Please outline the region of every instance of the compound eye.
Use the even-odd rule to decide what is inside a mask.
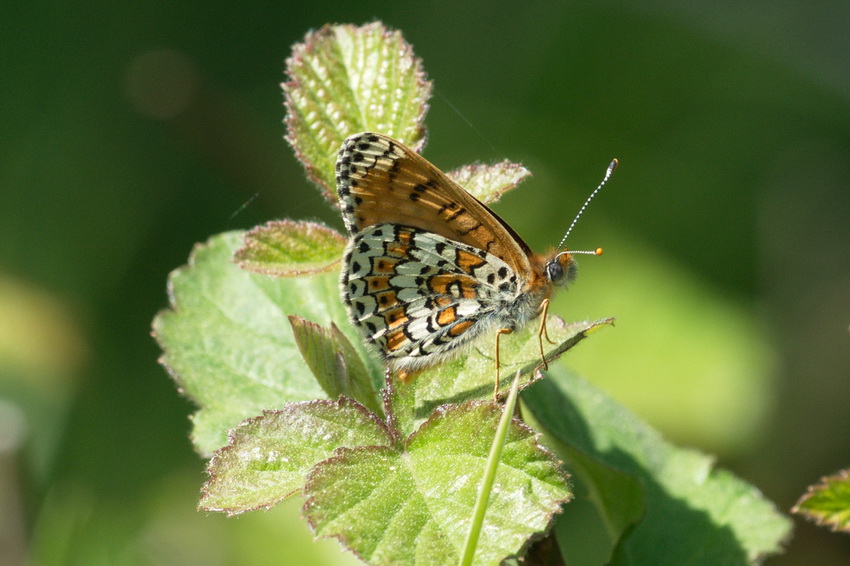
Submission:
[[[547,263],[545,267],[547,278],[555,285],[563,285],[575,279],[577,272],[577,266],[572,256],[568,253],[562,253],[557,256]]]
[[[547,277],[551,282],[555,284],[559,284],[564,277],[565,273],[564,269],[560,262],[556,259],[546,264],[546,271]]]

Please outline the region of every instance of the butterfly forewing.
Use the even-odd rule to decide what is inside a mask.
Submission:
[[[347,229],[353,235],[372,225],[386,222],[419,228],[486,251],[506,262],[517,274],[531,271],[529,248],[508,226],[483,204],[425,159],[399,142],[381,134],[365,133],[348,138],[341,149],[337,164],[337,178],[340,201]]]

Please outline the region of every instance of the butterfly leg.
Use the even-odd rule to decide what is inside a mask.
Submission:
[[[539,331],[546,339],[549,343],[553,345],[557,345],[557,342],[555,342],[550,339],[546,325],[547,318],[549,305],[549,299],[544,299],[541,304],[541,330]]]
[[[494,398],[494,402],[498,402],[498,395],[500,380],[500,358],[499,351],[500,353],[499,339],[502,334],[509,334],[513,333],[513,330],[508,328],[501,328],[496,331],[495,352],[495,380],[493,396]]]
[[[543,348],[543,336],[551,344],[557,344],[549,338],[546,323],[548,313],[549,299],[544,299],[541,304],[541,323],[537,333],[538,337],[539,351],[544,370],[548,370],[548,364],[546,360]]]

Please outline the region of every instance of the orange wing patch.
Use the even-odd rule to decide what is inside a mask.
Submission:
[[[390,243],[386,245],[386,253],[390,256],[402,259],[410,257],[409,254],[411,248],[410,244],[398,243]],[[398,236],[406,235],[409,240],[410,234],[402,231]]]
[[[376,257],[372,259],[372,272],[378,274],[394,274],[396,271],[396,265],[398,264],[398,260],[384,257]]]
[[[399,304],[399,302],[395,290],[391,290],[383,292],[377,294],[376,299],[378,304],[382,309],[386,308],[390,308]]]
[[[460,276],[452,274],[440,274],[432,277],[427,281],[431,291],[438,294],[445,295],[456,298],[474,299],[477,295],[476,289],[479,285],[477,281],[469,277]]]
[[[383,313],[384,320],[389,328],[393,329],[406,323],[408,319],[405,308],[400,306],[399,306]]]
[[[368,289],[369,293],[375,293],[381,291],[385,291],[391,289],[389,282],[389,276],[370,276],[363,278],[367,281]]]
[[[456,262],[458,267],[468,274],[473,275],[474,271],[487,263],[479,256],[464,250],[457,250],[456,255]]]
[[[401,328],[389,332],[385,335],[386,339],[386,349],[392,352],[399,350],[408,342],[408,339]]]
[[[447,326],[451,324],[457,320],[457,315],[456,308],[453,306],[442,310],[437,314],[436,320],[440,326]]]
[[[466,320],[456,324],[451,328],[449,330],[448,334],[453,337],[458,337],[469,329],[476,322],[472,320]]]

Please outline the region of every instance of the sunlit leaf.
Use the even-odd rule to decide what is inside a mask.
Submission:
[[[516,187],[521,181],[531,176],[531,172],[522,165],[505,160],[501,162],[491,165],[478,164],[465,166],[447,173],[452,179],[482,202],[487,203],[496,202],[505,192]]]
[[[341,399],[337,402],[319,401],[286,404],[282,410],[263,412],[262,416],[246,420],[231,432],[228,445],[216,451],[208,466],[209,479],[204,486],[200,507],[208,511],[225,511],[230,515],[259,508],[268,508],[302,488],[308,471],[315,464],[330,457],[335,449],[342,447],[389,444],[390,438],[384,423],[360,405],[349,400]]]
[[[414,56],[411,46],[405,42],[400,32],[389,30],[378,21],[359,27],[348,25],[328,25],[308,34],[303,42],[293,46],[292,55],[287,61],[288,81],[282,85],[286,96],[288,140],[296,151],[296,155],[306,168],[310,178],[316,182],[330,201],[336,202],[335,179],[335,161],[342,141],[351,134],[364,131],[376,131],[390,136],[417,150],[424,144],[425,134],[423,123],[432,84],[426,79],[420,59]]]
[[[254,228],[245,234],[244,246],[234,253],[234,259],[240,267],[261,274],[281,277],[307,275],[339,268],[346,240],[341,234],[323,225],[311,222],[298,222],[290,220],[268,222],[266,225]]]
[[[494,353],[495,347],[495,332],[491,339],[482,339],[469,354],[417,374],[405,382],[396,381],[390,398],[395,425],[407,435],[427,418],[437,406],[447,403],[459,403],[467,400],[492,398],[496,374]],[[500,390],[508,385],[517,370],[521,371],[521,388],[541,376],[538,370],[542,370],[536,324],[532,324],[500,338]],[[543,344],[546,361],[552,361],[587,337],[590,332],[611,324],[613,320],[587,321],[566,324],[558,317],[550,315],[547,321],[548,333],[555,345],[550,344],[544,339]]]
[[[828,526],[835,531],[850,532],[850,470],[845,469],[832,476],[822,478],[821,482],[810,487],[791,511],[800,514],[814,521],[820,525]]]
[[[164,352],[161,360],[177,382],[182,392],[200,407],[193,417],[192,437],[198,452],[208,454],[227,443],[227,431],[245,419],[259,414],[265,409],[281,408],[288,402],[322,398],[326,395],[305,364],[293,337],[288,315],[293,314],[327,325],[333,320],[344,320],[345,316],[338,297],[337,274],[331,273],[299,278],[276,278],[250,273],[241,269],[231,261],[232,254],[242,243],[242,233],[232,232],[213,237],[208,243],[196,246],[187,265],[174,271],[169,278],[170,308],[160,313],[154,321],[154,334]],[[352,328],[346,325],[358,348],[362,347]]]
[[[305,512],[317,535],[335,537],[371,564],[449,564],[457,562],[468,531],[477,492],[500,413],[499,407],[493,403],[475,402],[441,408],[408,440],[403,450],[380,446],[340,449],[336,456],[316,466],[304,490],[306,497]],[[533,431],[514,420],[510,428],[486,516],[476,560],[480,563],[495,563],[509,555],[519,553],[529,537],[548,528],[553,516],[570,497],[566,479],[552,455],[538,446]]]

